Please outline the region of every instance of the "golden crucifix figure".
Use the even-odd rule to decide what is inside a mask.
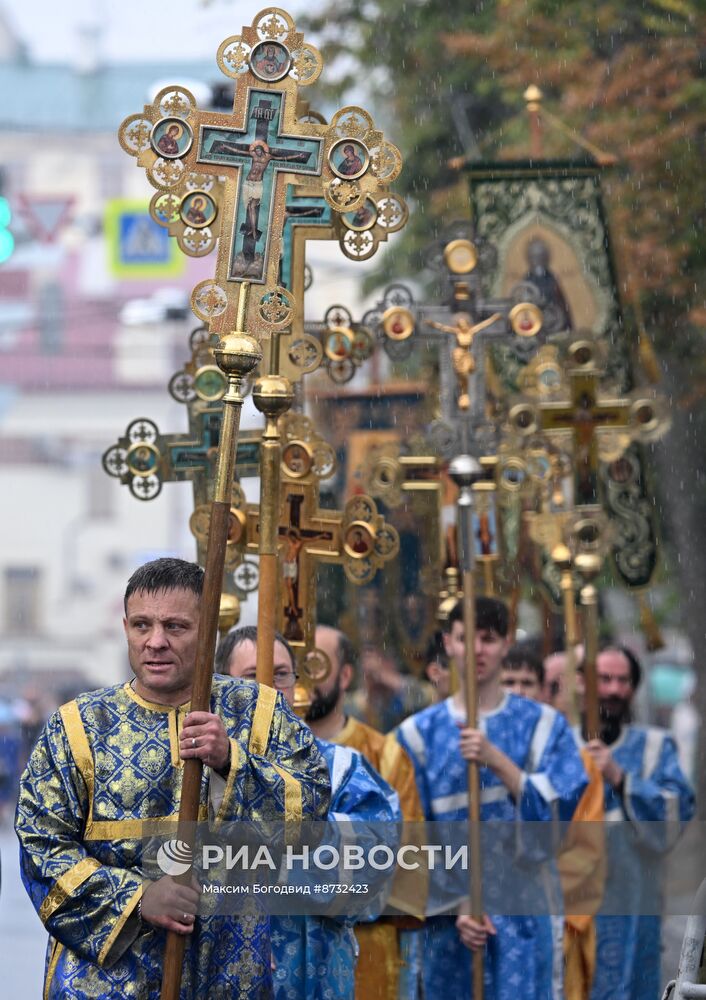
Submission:
[[[464,313],[459,313],[454,316],[455,323],[453,326],[430,320],[426,321],[427,325],[446,333],[452,334],[456,340],[456,346],[452,351],[452,361],[458,384],[458,406],[460,410],[467,411],[470,407],[469,377],[476,368],[476,363],[472,353],[473,343],[476,334],[490,326],[502,317],[500,313],[495,313],[488,318],[478,323],[473,323],[468,315]]]

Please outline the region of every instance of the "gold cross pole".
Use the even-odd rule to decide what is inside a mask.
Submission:
[[[261,500],[260,505],[259,564],[260,579],[258,609],[258,638],[256,660],[256,678],[258,682],[273,686],[273,654],[275,637],[277,597],[279,590],[278,551],[278,535],[281,449],[278,421],[291,407],[294,396],[291,382],[283,376],[277,374],[279,363],[278,353],[279,339],[275,333],[270,340],[269,373],[258,380],[253,389],[253,400],[258,410],[264,414],[266,422],[261,444]]]
[[[228,380],[228,389],[223,399],[223,417],[216,470],[214,496],[211,506],[210,527],[205,565],[204,591],[202,596],[194,679],[191,700],[192,711],[208,711],[209,707],[225,557],[229,531],[232,485],[235,472],[235,458],[245,382],[262,358],[259,344],[242,329],[245,319],[248,287],[243,284],[235,331],[221,337],[215,352],[217,364]],[[203,763],[197,757],[185,760],[180,803],[178,838],[193,846],[193,824],[198,815]],[[180,989],[185,941],[184,936],[169,931],[165,948],[161,1000],[177,1000]],[[188,885],[192,874],[190,868],[181,879]]]
[[[449,474],[459,489],[457,512],[462,574],[465,653],[464,688],[468,728],[478,728],[478,705],[475,652],[475,592],[474,588],[473,485],[485,476],[481,465],[470,455],[460,455],[453,459],[449,466]],[[480,820],[480,779],[478,762],[470,761],[468,766],[470,883],[471,915],[478,922],[483,922]],[[473,954],[473,1000],[484,1000],[483,952],[477,949]]]
[[[567,709],[567,718],[573,727],[579,722],[576,696],[576,646],[578,642],[578,628],[572,567],[573,566],[572,553],[565,544],[561,543],[552,550],[551,555],[552,560],[561,574],[561,585],[564,619],[566,664],[565,671]]]
[[[219,242],[215,278],[200,282],[192,292],[192,310],[220,340],[215,355],[228,379],[211,514],[192,708],[208,708],[223,567],[229,527],[234,460],[244,380],[263,358],[256,336],[270,339],[269,368],[255,387],[254,398],[267,419],[261,454],[262,481],[261,582],[259,597],[260,644],[265,659],[258,658],[258,679],[272,683],[272,609],[277,599],[276,528],[279,487],[279,440],[275,438],[276,420],[291,405],[291,383],[277,374],[279,364],[277,334],[291,324],[295,304],[290,291],[278,284],[288,186],[297,183],[323,196],[336,213],[354,213],[398,176],[402,158],[362,108],[348,107],[336,112],[329,125],[297,117],[298,87],[314,83],[324,66],[320,53],[306,41],[287,12],[273,6],[260,11],[242,33],[224,40],[216,57],[222,73],[236,81],[232,114],[199,111],[194,95],[180,85],[163,88],[143,111],[128,117],[119,128],[120,145],[146,170],[149,181],[161,194],[152,199],[151,210],[189,255],[201,256]],[[180,986],[184,939],[168,934],[161,1000],[176,1000]],[[185,769],[179,824],[196,819],[200,784],[195,769]]]
[[[586,553],[576,556],[576,567],[583,577],[585,582],[580,597],[583,608],[585,653],[584,657],[585,715],[586,739],[589,741],[600,737],[600,719],[596,663],[598,651],[598,633],[599,629],[598,612],[598,594],[594,582],[601,569],[602,560],[599,554]]]

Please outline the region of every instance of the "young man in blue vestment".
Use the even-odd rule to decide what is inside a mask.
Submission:
[[[467,760],[480,765],[481,821],[501,821],[493,825],[494,860],[499,870],[514,861],[520,833],[518,821],[569,820],[587,783],[575,740],[564,717],[550,707],[504,692],[501,685],[502,661],[509,647],[507,608],[497,600],[479,597],[476,603],[476,664],[480,719],[478,729],[468,728],[463,682],[455,695],[405,720],[397,730],[398,738],[412,758],[427,820],[465,822],[468,818]],[[429,917],[425,929],[424,970],[425,996],[472,996],[470,950],[484,950],[485,1000],[554,1000],[556,994],[553,973],[555,963],[550,913],[516,916],[493,912],[478,922],[467,915],[467,901],[456,901],[455,905]],[[465,638],[461,603],[452,610],[444,637],[446,649],[462,680],[465,670]],[[484,897],[492,899],[494,874],[485,867]]]
[[[275,1000],[354,1000],[357,946],[353,928],[356,918],[295,915],[271,917],[272,950],[274,970]],[[402,819],[398,795],[373,768],[362,754],[350,748],[316,738],[316,743],[329,768],[331,783],[330,821],[344,820],[349,822],[391,824]],[[254,681],[256,672],[257,630],[253,626],[231,630],[220,643],[216,656],[217,669],[238,678]],[[293,706],[296,675],[293,651],[284,637],[276,632],[273,673],[274,683]],[[373,919],[378,913],[366,912],[363,919]]]
[[[632,651],[620,646],[607,646],[597,657],[596,670],[602,736],[588,742],[580,741],[603,774],[605,794],[605,817],[607,822],[608,866],[604,903],[596,918],[597,958],[591,1000],[658,1000],[660,993],[660,920],[661,888],[657,872],[659,858],[668,852],[695,811],[694,794],[679,765],[676,744],[666,730],[631,723],[631,704],[641,678],[641,666]]]
[[[184,758],[199,757],[204,763],[200,816],[214,822],[284,819],[286,807],[300,819],[325,819],[331,797],[328,770],[311,734],[274,690],[215,677],[209,712],[190,712],[204,571],[179,559],[159,559],[136,570],[126,587],[124,624],[134,681],[84,694],[60,708],[43,729],[22,778],[16,821],[24,884],[49,934],[44,1000],[102,1000],[112,997],[158,1000],[166,931],[187,935],[180,1000],[222,996],[271,1000],[273,992],[268,918],[200,915],[198,888],[178,884],[168,875],[151,882],[143,876],[142,824],[176,819],[180,801]]]

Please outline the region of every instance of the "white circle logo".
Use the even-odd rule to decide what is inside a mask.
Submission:
[[[157,859],[158,866],[166,875],[175,876],[181,875],[188,871],[192,864],[193,855],[188,843],[174,839],[162,844],[158,850]]]

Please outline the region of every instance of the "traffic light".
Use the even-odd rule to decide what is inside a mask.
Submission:
[[[12,214],[8,200],[4,197],[0,196],[0,264],[6,262],[11,256],[14,250],[15,243],[14,238],[8,227],[12,218]]]

